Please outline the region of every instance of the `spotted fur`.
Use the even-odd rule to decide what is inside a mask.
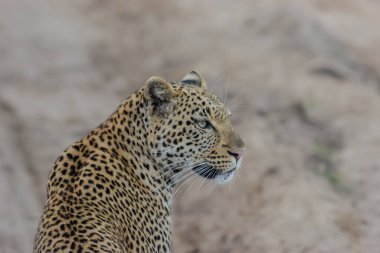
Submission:
[[[34,252],[170,252],[171,222],[171,206],[172,190],[181,172],[191,171],[204,178],[222,183],[231,180],[235,171],[239,167],[244,144],[233,129],[228,118],[229,112],[218,98],[206,90],[206,82],[193,70],[180,82],[170,83],[161,78],[153,77],[146,82],[145,86],[127,99],[118,108],[106,121],[83,138],[70,146],[59,156],[49,177],[47,189],[48,197],[35,240]]]

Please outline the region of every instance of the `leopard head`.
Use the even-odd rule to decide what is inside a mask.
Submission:
[[[244,143],[234,129],[229,118],[230,112],[218,97],[208,91],[206,83],[197,72],[191,71],[179,82],[169,82],[159,77],[152,77],[146,81],[144,92],[144,97],[147,102],[149,138],[149,146],[156,163],[160,165],[162,174],[175,183],[185,176],[191,173],[209,180],[213,180],[219,183],[229,182],[233,178],[236,171],[240,167],[245,148]]]

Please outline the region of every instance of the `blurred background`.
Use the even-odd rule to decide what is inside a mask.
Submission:
[[[216,188],[211,192],[182,193],[176,197],[173,237],[173,253],[253,252],[326,253],[375,253],[380,251],[380,20],[380,0],[323,0],[191,1],[83,0],[79,1],[1,0],[0,5],[0,253],[32,252],[33,239],[45,200],[47,177],[57,156],[69,145],[107,118],[122,101],[154,74],[173,81],[179,80],[193,68],[203,74],[210,86],[215,85],[215,91],[236,98],[233,102],[233,120],[248,148],[243,167],[231,185]]]

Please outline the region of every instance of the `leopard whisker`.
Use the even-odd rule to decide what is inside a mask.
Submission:
[[[173,175],[169,177],[169,181],[171,179],[174,179],[174,177],[179,176],[184,172],[189,171],[187,170],[191,170],[199,166],[201,166],[205,164],[207,162],[198,162],[200,163],[196,163],[189,166],[191,167],[187,168],[186,168],[178,172],[173,174]],[[185,165],[183,166],[182,167],[182,168],[187,166]]]
[[[223,73],[225,74],[221,74],[217,79],[215,83],[214,81],[214,83],[209,89],[209,90],[211,93],[214,89],[216,87],[220,84],[222,80],[226,78],[227,73]]]
[[[185,167],[189,165],[187,164],[192,161],[190,160],[181,160],[181,161],[168,165],[162,168],[163,170],[167,169],[169,170],[165,171],[158,176],[157,179],[162,179],[164,178],[171,173],[177,174],[172,170],[174,169],[169,167],[174,167],[176,169],[180,169]],[[181,166],[178,166],[179,165]]]
[[[224,95],[223,96],[223,104],[226,104],[227,100],[228,93],[229,89],[230,79],[230,75],[228,75],[227,78],[226,86]]]
[[[207,184],[207,179],[203,177],[201,177],[201,182],[199,187],[198,190],[199,192],[201,189],[203,184],[204,185],[206,182]]]
[[[225,106],[229,108],[234,106],[235,105],[231,102],[235,102],[238,98],[240,98],[243,93],[239,93],[238,95],[234,96],[231,100],[227,102]]]
[[[191,180],[189,180],[187,187],[186,187],[182,188],[184,189],[186,188],[187,190],[187,191],[185,190],[181,198],[180,202],[182,202],[185,197],[189,192],[189,190],[188,190],[191,185],[195,183],[194,182],[199,178],[194,174],[191,178]]]
[[[167,186],[168,182],[174,178],[176,176],[178,176],[177,182],[175,183],[178,183],[184,179],[194,168],[198,166],[202,166],[206,163],[205,162],[201,162],[201,163],[194,164],[188,168],[185,169],[173,175],[165,181],[164,181],[160,187],[160,188],[165,185],[166,185],[165,190],[166,190],[173,185],[169,185],[168,184]]]
[[[194,190],[193,192],[193,196],[194,194],[196,198],[198,192],[200,191],[202,184],[206,179],[203,177],[198,177],[199,179],[197,181],[198,186],[197,190]]]
[[[197,173],[193,172],[195,173],[191,173],[190,171],[190,175],[185,181],[184,180],[181,184],[178,189],[174,192],[173,196],[174,196],[181,191],[182,191],[181,188],[182,190],[185,184],[186,186],[186,182],[187,184],[191,179],[191,178],[195,177],[196,179]],[[202,172],[208,169],[207,168],[206,166],[201,169]]]
[[[195,172],[195,174],[199,173],[199,171],[201,171],[200,173],[203,173],[203,171],[207,171],[208,167],[207,165],[205,166],[204,166],[200,169]],[[203,177],[198,175],[198,176],[193,177],[196,178],[189,184],[195,184],[195,182],[197,182],[199,177],[201,180]],[[182,201],[189,192],[188,190],[182,197],[181,200]]]

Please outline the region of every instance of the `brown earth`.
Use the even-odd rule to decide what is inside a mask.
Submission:
[[[176,195],[173,238],[173,251],[177,253],[215,252],[364,253],[380,252],[380,52],[380,2],[373,0],[332,0],[186,1],[103,1],[97,0],[71,1],[18,0],[0,2],[0,253],[31,252],[33,239],[44,202],[46,180],[55,159],[63,149],[106,118],[122,100],[139,87],[152,75],[160,75],[170,80],[178,80],[191,69],[201,71],[216,91],[234,98],[234,121],[248,147],[243,168],[232,185],[220,187],[194,185]]]

